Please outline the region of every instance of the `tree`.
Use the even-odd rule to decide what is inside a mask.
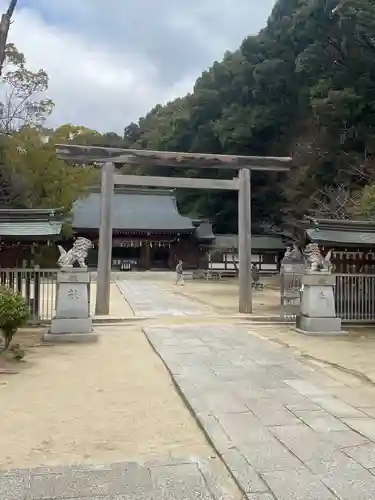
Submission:
[[[56,158],[53,142],[47,142],[37,129],[28,127],[8,138],[5,148],[5,161],[15,175],[23,180],[23,202],[25,208],[63,208],[66,214],[70,212],[73,202],[86,194],[89,187],[98,180],[98,171],[92,167],[83,168],[70,165]]]
[[[125,148],[128,145],[133,144],[138,140],[139,136],[139,127],[136,123],[132,122],[124,129],[124,144]]]
[[[0,106],[0,127],[4,133],[8,134],[29,126],[40,127],[43,123],[48,115],[52,112],[54,105],[53,101],[47,98],[42,98],[43,93],[48,89],[48,75],[43,69],[33,72],[27,69],[25,57],[13,44],[8,44],[6,50],[6,65],[4,68],[2,79],[4,84],[5,96],[3,101]]]
[[[7,45],[7,64],[3,77],[6,90],[5,100],[0,108],[0,129],[3,133],[0,137],[0,206],[16,208],[63,208],[66,214],[70,212],[73,202],[77,199],[85,195],[90,185],[96,181],[98,174],[92,167],[82,168],[67,165],[56,158],[54,147],[55,142],[62,142],[86,139],[90,145],[94,139],[100,142],[102,135],[95,131],[82,127],[67,125],[61,127],[55,131],[48,131],[42,127],[47,116],[52,112],[53,102],[42,95],[48,88],[48,76],[43,70],[33,73],[27,69],[24,55],[17,51],[13,44]]]
[[[364,187],[362,191],[358,194],[354,208],[353,212],[356,218],[360,218],[366,220],[375,220],[375,184],[370,184]]]
[[[53,144],[73,143],[82,145],[86,145],[108,147],[124,147],[125,145],[124,138],[113,132],[109,132],[102,134],[95,130],[82,126],[78,126],[70,124],[65,124],[54,130],[45,131],[46,135]]]
[[[2,74],[3,67],[6,56],[6,48],[8,35],[12,17],[16,7],[18,0],[10,0],[10,2],[7,11],[2,15],[0,23],[0,77]]]
[[[340,220],[345,219],[351,219],[356,212],[357,208],[358,198],[350,189],[348,186],[340,185],[338,186],[328,186],[314,193],[312,197],[312,205],[309,211],[309,214],[317,218],[334,219]]]
[[[129,147],[195,152],[283,156],[294,156],[294,166],[290,175],[266,176],[256,172],[252,177],[252,215],[254,223],[264,227],[279,226],[286,222],[292,226],[306,214],[328,212],[332,209],[331,195],[336,200],[339,188],[344,185],[346,198],[355,204],[367,182],[360,173],[365,169],[375,171],[375,0],[277,0],[266,27],[258,35],[247,37],[236,52],[226,54],[221,62],[216,62],[197,79],[193,93],[162,106],[158,105],[137,123],[126,128],[126,137]],[[182,211],[211,216],[218,231],[236,231],[237,206],[232,193],[188,193],[178,196]],[[230,177],[231,172],[212,173]],[[202,175],[197,171],[189,171],[189,175]]]
[[[102,134],[101,134],[95,130],[87,128],[87,127],[69,124],[64,124],[55,130],[51,130],[46,134],[51,142],[54,144],[74,143],[86,145],[100,145],[102,138]]]

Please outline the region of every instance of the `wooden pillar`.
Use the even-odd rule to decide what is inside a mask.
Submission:
[[[144,270],[149,270],[150,268],[150,256],[151,252],[150,243],[147,239],[141,247],[140,254],[140,268]]]
[[[150,270],[151,268],[151,255],[152,251],[151,248],[151,243],[147,242],[146,246],[145,247],[145,268],[146,270]]]
[[[96,304],[95,315],[108,315],[110,307],[110,291],[111,271],[112,249],[112,209],[114,181],[113,177],[114,173],[114,163],[106,163],[102,166],[101,187],[101,203],[99,241],[98,261],[97,284]]]
[[[172,245],[169,245],[168,258],[168,268],[170,269],[174,269],[174,253]]]
[[[242,169],[239,172],[238,216],[238,242],[239,264],[239,313],[252,313],[252,283],[251,260],[251,192],[250,169]]]

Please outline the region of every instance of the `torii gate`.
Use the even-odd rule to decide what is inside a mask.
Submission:
[[[114,185],[138,186],[168,188],[182,188],[228,190],[238,190],[238,239],[239,269],[239,313],[252,313],[251,237],[251,171],[286,172],[290,170],[292,159],[288,157],[262,157],[169,152],[86,146],[67,144],[60,144],[55,146],[57,157],[74,164],[102,163],[101,184],[101,218],[100,223],[96,308],[96,315],[109,315],[112,241],[112,205]],[[160,166],[164,167],[205,169],[209,168],[238,171],[238,177],[231,180],[142,176],[115,174],[115,164],[141,165],[147,167]]]

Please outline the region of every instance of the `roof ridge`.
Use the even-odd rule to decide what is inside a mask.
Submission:
[[[302,224],[308,229],[311,229],[331,231],[358,232],[365,232],[370,233],[375,232],[375,221],[358,220],[344,219],[327,219],[310,217],[306,217]]]
[[[56,209],[9,209],[0,209],[0,222],[17,222],[21,221],[26,223],[39,221],[40,222],[60,222],[63,218],[63,209],[60,208]]]

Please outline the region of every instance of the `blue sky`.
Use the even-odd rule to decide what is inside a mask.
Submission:
[[[64,123],[83,125],[102,131],[115,131],[121,134],[124,127],[131,121],[135,121],[157,103],[162,103],[191,90],[195,80],[213,61],[221,58],[226,50],[236,49],[246,35],[255,33],[263,27],[275,0],[50,0],[19,0],[9,39],[24,52],[32,69],[44,68],[50,76],[49,96],[56,104],[50,123],[54,126]],[[0,5],[3,12],[6,0],[0,0]]]

